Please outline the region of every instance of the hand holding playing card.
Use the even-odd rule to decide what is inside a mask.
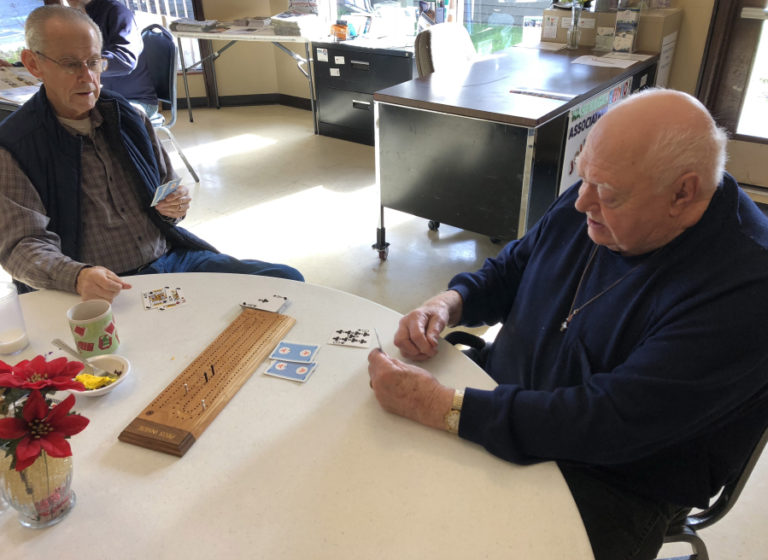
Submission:
[[[185,216],[190,206],[191,198],[188,187],[180,184],[179,183],[177,187],[156,204],[155,208],[160,214],[170,218],[178,219]]]

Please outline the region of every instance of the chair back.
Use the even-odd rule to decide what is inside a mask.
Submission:
[[[431,26],[417,34],[414,45],[417,70],[420,77],[426,76],[434,72],[439,72],[464,66],[473,60],[476,56],[476,51],[469,34],[465,27],[461,24],[453,22],[446,22]]]
[[[158,24],[152,24],[142,30],[143,48],[141,56],[146,59],[149,72],[152,81],[159,101],[171,106],[171,117],[167,123],[161,114],[156,118],[151,118],[153,125],[171,127],[175,124],[177,107],[176,90],[176,63],[177,49],[175,41],[170,31]]]
[[[669,527],[663,543],[686,542],[693,548],[693,555],[686,557],[677,557],[671,560],[709,560],[708,552],[704,541],[698,536],[697,531],[712,525],[725,516],[735,504],[761,455],[763,450],[768,442],[768,428],[767,426],[756,444],[738,476],[723,487],[716,500],[706,509],[688,516],[682,523]]]

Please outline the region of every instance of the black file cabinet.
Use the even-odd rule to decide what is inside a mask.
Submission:
[[[374,145],[374,113],[373,92],[417,77],[412,49],[384,48],[356,45],[354,41],[340,43],[312,43],[318,114],[318,129],[320,134],[371,145]]]

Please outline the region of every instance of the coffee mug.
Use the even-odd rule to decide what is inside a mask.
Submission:
[[[77,350],[86,358],[90,356],[115,353],[119,345],[119,339],[113,315],[111,304],[105,300],[88,300],[71,307],[67,312],[67,316]]]

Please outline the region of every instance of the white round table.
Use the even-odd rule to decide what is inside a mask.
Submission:
[[[120,294],[112,304],[122,345],[118,351],[132,362],[133,374],[106,396],[90,398],[79,396],[74,410],[92,420],[87,428],[69,440],[73,450],[76,506],[62,523],[40,531],[21,528],[12,510],[0,515],[0,547],[4,558],[142,558],[385,559],[549,558],[592,559],[591,547],[568,489],[554,462],[522,467],[497,459],[479,446],[382,411],[368,385],[367,349],[326,345],[337,328],[377,328],[387,352],[400,356],[391,342],[400,314],[365,299],[323,287],[264,277],[216,274],[172,274],[129,277],[133,288]],[[275,293],[289,297],[290,305],[282,312],[298,320],[285,340],[321,345],[314,374],[304,385],[264,375],[265,361],[182,458],[117,441],[118,435],[240,312],[239,303]],[[53,350],[51,338],[71,339],[64,312],[80,300],[76,295],[41,290],[21,297],[31,345],[21,354],[5,360],[11,363]],[[491,388],[494,382],[457,350],[442,341],[439,355],[424,365],[450,386]],[[188,303],[166,311],[144,310],[141,292],[165,286],[181,287]]]

